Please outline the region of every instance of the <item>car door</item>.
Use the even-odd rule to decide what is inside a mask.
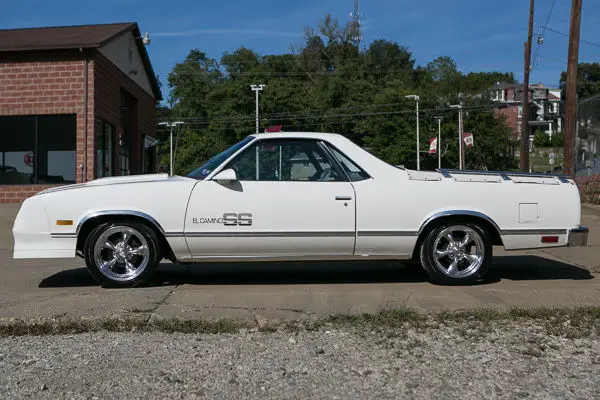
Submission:
[[[220,183],[215,180],[206,180],[198,183],[191,194],[184,229],[186,240],[193,258],[338,256],[353,255],[355,239],[355,199],[354,190],[346,175],[319,141],[302,139],[268,139],[258,141],[245,150],[221,170],[231,168],[236,172],[237,180],[229,183]]]

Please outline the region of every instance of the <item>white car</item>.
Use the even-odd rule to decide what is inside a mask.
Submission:
[[[48,189],[28,199],[23,204],[14,223],[14,258],[48,258],[83,257],[92,275],[106,286],[136,286],[148,281],[163,257],[175,262],[251,260],[396,259],[420,261],[432,280],[444,284],[473,282],[482,279],[491,261],[493,246],[500,245],[509,250],[586,244],[588,229],[580,226],[580,201],[578,189],[572,180],[556,176],[513,173],[443,170],[432,172],[406,170],[385,163],[341,135],[320,133],[286,133],[253,134],[219,154],[185,177],[160,174],[103,178],[85,183]]]

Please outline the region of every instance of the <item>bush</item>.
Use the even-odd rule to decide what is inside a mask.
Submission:
[[[546,135],[543,131],[537,130],[534,137],[534,142],[533,142],[536,147],[548,147],[550,144],[550,139],[547,134]]]

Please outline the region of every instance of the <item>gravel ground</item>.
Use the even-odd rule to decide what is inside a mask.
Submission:
[[[379,328],[374,330],[352,327],[322,328],[316,331],[272,332],[243,331],[235,334],[123,333],[100,332],[71,335],[0,337],[0,395],[3,399],[26,398],[56,399],[125,398],[224,398],[347,399],[352,398],[485,399],[585,399],[600,398],[600,344],[596,333],[570,338],[549,335],[545,327],[534,322],[498,321],[476,326],[458,322],[423,328],[407,325],[402,329]]]

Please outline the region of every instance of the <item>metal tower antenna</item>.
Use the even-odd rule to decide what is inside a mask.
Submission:
[[[360,0],[354,0],[354,9],[353,11],[350,15],[352,18],[354,28],[356,32],[356,36],[353,38],[355,42],[359,43],[361,39],[360,28],[360,19],[361,15],[359,7],[360,5]]]

